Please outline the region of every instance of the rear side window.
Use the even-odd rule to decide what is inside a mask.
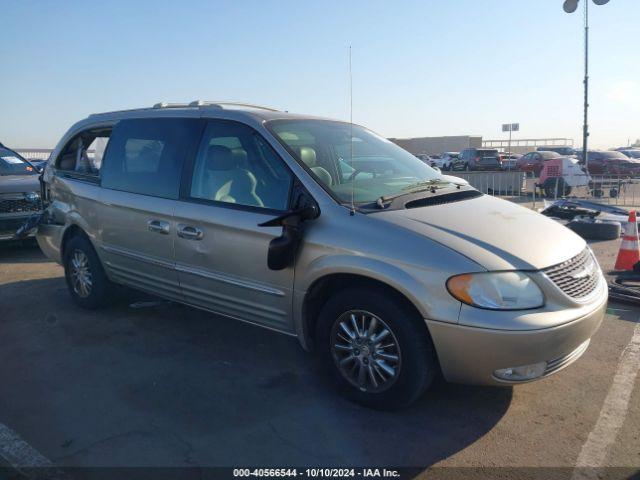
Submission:
[[[162,119],[145,119],[123,120],[116,125],[111,136],[102,171],[102,186],[106,188],[159,197],[177,199],[179,194],[180,175],[185,158],[196,143],[199,132],[199,119],[182,119],[164,118]]]
[[[98,128],[86,130],[72,138],[65,146],[55,163],[55,167],[59,170],[82,177],[98,177],[100,174],[103,156],[107,144],[111,133],[111,127],[105,128]]]

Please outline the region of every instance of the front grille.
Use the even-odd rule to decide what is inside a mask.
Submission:
[[[33,201],[22,198],[9,198],[11,199],[4,198],[0,198],[0,214],[13,213],[23,213],[38,212],[42,210],[42,204],[40,200]]]
[[[542,270],[564,293],[573,298],[579,299],[587,296],[595,290],[600,280],[600,270],[597,262],[588,248],[585,248],[580,254],[562,263],[547,268]]]

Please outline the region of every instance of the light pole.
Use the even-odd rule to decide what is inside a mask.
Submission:
[[[583,133],[583,158],[585,166],[585,170],[588,174],[588,138],[589,134],[588,123],[588,109],[589,105],[588,100],[588,86],[589,82],[588,69],[588,53],[589,41],[588,0],[584,0],[584,22],[585,34],[584,42],[585,46],[584,53],[584,64],[585,68],[584,79],[584,110]],[[574,13],[577,9],[579,0],[565,0],[563,6],[564,11],[568,13]],[[609,0],[592,0],[597,5],[603,5],[609,2]]]

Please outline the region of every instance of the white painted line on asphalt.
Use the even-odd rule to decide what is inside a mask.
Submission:
[[[46,478],[65,478],[65,475],[56,471],[56,467],[45,457],[26,442],[15,432],[5,425],[0,423],[0,455],[10,466],[24,474],[28,478],[42,478],[43,472],[46,472]]]
[[[0,455],[15,468],[22,467],[51,467],[52,463],[45,457],[19,437],[15,432],[8,427],[0,423]]]
[[[615,442],[617,434],[624,422],[628,408],[631,395],[634,387],[634,383],[640,367],[640,322],[635,327],[631,340],[622,352],[615,375],[604,402],[597,421],[580,452],[572,478],[597,478],[597,470],[590,470],[584,467],[603,467],[609,447]]]

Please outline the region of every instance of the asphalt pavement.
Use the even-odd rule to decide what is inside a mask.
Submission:
[[[640,468],[640,379],[630,373],[638,370],[631,343],[640,333],[640,308],[611,303],[604,322],[581,360],[551,378],[513,388],[471,387],[438,382],[420,401],[405,411],[390,413],[368,410],[340,398],[320,373],[316,358],[302,350],[296,339],[123,289],[107,309],[88,313],[73,304],[67,292],[61,267],[47,260],[35,246],[5,245],[0,250],[0,407],[0,455],[11,464],[22,452],[11,442],[22,441],[24,451],[37,453],[57,467],[92,466],[336,466],[457,467],[560,467],[569,479],[573,468],[587,457],[601,456],[600,466]],[[605,271],[612,268],[619,240],[592,244]],[[618,408],[621,395],[629,395],[625,408]]]

